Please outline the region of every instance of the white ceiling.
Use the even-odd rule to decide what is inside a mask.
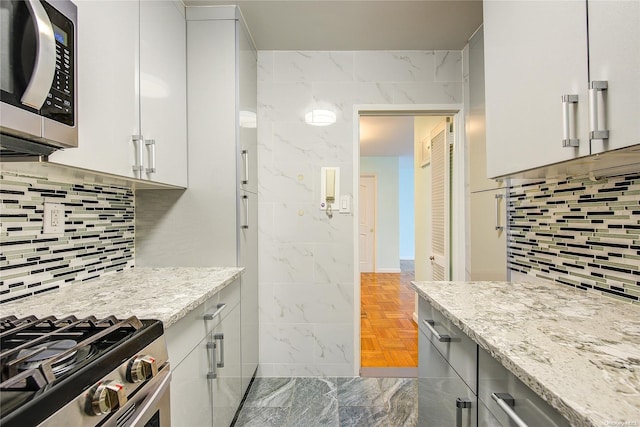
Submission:
[[[234,4],[239,5],[258,50],[298,50],[321,51],[357,50],[461,50],[469,38],[482,23],[482,0],[251,0],[223,1],[217,0],[183,0],[187,6]],[[361,156],[397,156],[413,154],[413,116],[361,117]]]
[[[258,50],[301,50],[324,51],[347,50],[461,50],[469,38],[482,22],[482,0],[257,0],[221,1],[217,0],[185,0],[185,5],[239,4]]]

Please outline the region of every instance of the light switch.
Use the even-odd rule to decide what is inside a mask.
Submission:
[[[340,208],[339,212],[342,214],[347,214],[351,212],[351,196],[349,195],[343,195],[341,196],[340,197]]]

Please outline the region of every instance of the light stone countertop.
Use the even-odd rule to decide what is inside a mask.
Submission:
[[[58,290],[12,302],[0,304],[0,312],[2,316],[15,315],[19,317],[34,315],[40,318],[51,315],[58,317],[73,315],[84,317],[92,315],[101,318],[113,315],[118,318],[126,318],[133,316],[143,319],[157,319],[162,321],[166,329],[239,277],[244,268],[191,268],[187,267],[147,268],[136,267],[125,271],[111,274],[84,282],[70,284]]]
[[[640,426],[640,307],[610,298],[555,284],[494,282],[412,282],[418,295],[428,300],[438,310],[528,386],[562,414],[575,426]]]

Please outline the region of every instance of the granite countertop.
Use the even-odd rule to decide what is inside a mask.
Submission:
[[[640,307],[610,298],[559,285],[500,282],[413,282],[414,289],[444,315],[528,386],[562,414],[575,426],[640,426]]]
[[[120,319],[135,316],[141,319],[157,319],[162,321],[166,329],[240,276],[243,268],[191,268],[187,267],[173,268],[135,268],[83,282],[68,285],[56,291],[0,305],[2,316],[13,315],[20,317],[31,315],[42,317],[53,315],[57,317],[72,315],[83,317],[92,315],[101,318],[113,315]]]

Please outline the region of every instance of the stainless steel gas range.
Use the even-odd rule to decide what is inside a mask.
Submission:
[[[100,319],[90,317],[79,319],[73,316],[58,319],[53,316],[39,319],[33,316],[25,318],[10,317],[0,318],[0,424],[4,427],[47,426],[124,426],[170,427],[169,389],[170,377],[167,348],[162,323],[157,320],[138,320],[135,316],[124,320],[111,317]]]

